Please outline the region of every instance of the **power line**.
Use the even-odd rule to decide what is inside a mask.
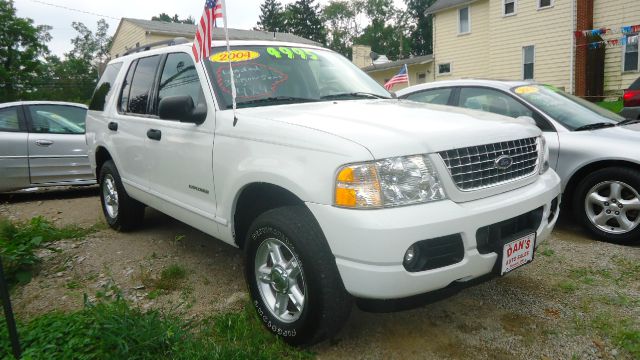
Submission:
[[[30,0],[30,1],[50,6],[67,10],[76,12],[95,16],[100,17],[107,18],[115,20],[121,20],[121,18],[114,17],[110,16],[82,10],[69,7],[61,5],[50,3],[44,1],[38,0]]]

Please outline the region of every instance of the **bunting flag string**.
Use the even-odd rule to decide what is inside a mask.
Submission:
[[[636,36],[625,37],[600,41],[583,44],[576,45],[577,47],[582,46],[586,46],[590,49],[593,49],[605,47],[612,47],[630,45],[638,44],[640,40],[640,35],[634,35]]]
[[[578,38],[606,35],[607,34],[631,34],[635,33],[640,32],[640,23],[639,25],[623,26],[619,28],[615,29],[603,27],[603,28],[587,30],[579,30],[574,32],[575,37]]]

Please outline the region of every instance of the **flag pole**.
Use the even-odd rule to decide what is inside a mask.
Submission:
[[[405,66],[405,71],[407,75],[407,85],[408,87],[412,86],[410,84],[410,76],[408,71],[408,67],[406,63],[404,66]]]
[[[228,56],[229,62],[229,68],[232,100],[233,118],[234,116],[233,126],[235,127],[238,121],[237,114],[236,92],[235,81],[232,66],[231,57],[232,56]],[[230,55],[231,50],[230,49],[230,44],[228,31],[227,20],[227,9],[226,5],[225,0],[221,0],[222,3],[223,13],[224,29],[227,48],[227,53]]]

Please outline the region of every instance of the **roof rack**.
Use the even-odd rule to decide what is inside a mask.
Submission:
[[[173,39],[160,41],[135,47],[135,48],[127,50],[123,55],[124,56],[134,53],[142,52],[143,51],[147,51],[153,48],[166,45],[166,46],[170,46],[182,44],[189,43],[190,41],[183,37],[178,37]]]

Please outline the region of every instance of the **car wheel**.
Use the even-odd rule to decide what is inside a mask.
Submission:
[[[310,345],[334,336],[340,329],[349,316],[354,301],[346,291],[339,275],[335,260],[318,224],[306,207],[294,206],[279,208],[265,212],[254,221],[248,233],[245,250],[245,275],[254,306],[261,321],[273,333],[280,336],[288,343],[295,345]]]
[[[109,226],[114,229],[120,231],[126,231],[131,230],[140,224],[143,220],[145,208],[143,204],[129,197],[124,188],[117,169],[112,160],[105,162],[100,171],[100,190],[101,202],[104,215]]]
[[[636,170],[628,168],[613,167],[599,170],[588,175],[579,183],[574,198],[573,208],[580,222],[595,236],[606,241],[617,243],[627,243],[640,241],[640,173]]]

